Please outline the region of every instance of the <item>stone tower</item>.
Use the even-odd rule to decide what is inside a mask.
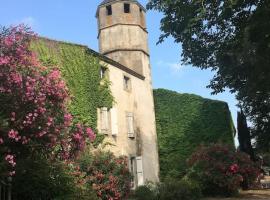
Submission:
[[[146,10],[138,1],[134,0],[104,0],[99,7],[97,15],[98,19],[98,24],[99,32],[98,36],[99,40],[99,51],[104,55],[128,67],[138,73],[143,75],[144,73],[143,65],[145,65],[144,60],[149,58],[149,53],[147,41],[147,33],[145,21],[145,14]]]
[[[142,185],[148,181],[156,182],[159,181],[159,166],[156,129],[154,105],[151,72],[148,45],[148,34],[146,29],[145,16],[146,9],[136,0],[105,0],[99,6],[97,10],[99,49],[101,54],[112,60],[111,64],[106,63],[102,63],[106,69],[109,80],[112,83],[110,88],[115,101],[113,108],[100,108],[98,119],[98,128],[100,132],[107,135],[106,140],[113,145],[108,148],[117,155],[124,155],[128,157],[130,170],[134,177],[133,183],[134,187]],[[103,70],[102,74],[106,73]]]

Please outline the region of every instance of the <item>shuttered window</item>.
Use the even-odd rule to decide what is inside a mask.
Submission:
[[[133,113],[127,113],[127,129],[128,137],[133,138],[135,137],[134,128],[134,118]]]
[[[143,165],[142,158],[143,157],[140,156],[136,157],[136,163],[137,179],[137,186],[141,186],[144,185],[144,180],[143,169]]]
[[[113,108],[110,110],[111,116],[111,123],[112,135],[115,136],[118,134],[118,123],[117,112],[117,108]]]
[[[108,108],[104,107],[102,108],[101,109],[101,132],[105,134],[108,134],[109,125],[108,112]]]

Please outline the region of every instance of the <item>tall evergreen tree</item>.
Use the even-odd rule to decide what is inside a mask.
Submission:
[[[238,138],[239,143],[239,147],[240,151],[244,152],[250,155],[251,159],[254,160],[255,158],[254,152],[251,143],[251,138],[250,131],[247,125],[247,122],[246,117],[242,110],[242,108],[240,112],[238,112],[237,119]]]

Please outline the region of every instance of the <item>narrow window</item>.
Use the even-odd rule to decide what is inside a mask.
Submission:
[[[131,188],[135,189],[137,184],[136,185],[137,180],[136,182],[137,178],[136,167],[136,157],[130,157],[130,173],[132,177],[131,178]]]
[[[100,78],[103,79],[106,75],[107,69],[105,67],[101,67],[100,70]]]
[[[142,158],[143,157],[140,156],[136,157],[136,163],[137,179],[137,185],[140,186],[144,185],[144,180],[143,167],[143,163]]]
[[[131,82],[129,77],[125,76],[124,77],[124,81],[123,79],[124,83],[124,90],[129,91],[131,90],[131,83],[129,82]]]
[[[130,4],[126,3],[124,3],[124,13],[130,13]]]
[[[127,113],[127,130],[128,136],[129,138],[133,138],[135,137],[134,128],[134,118],[133,113]]]
[[[118,120],[117,113],[118,115],[117,110],[117,109],[118,108],[114,107],[110,109],[111,119],[110,117],[111,121],[111,133],[113,136],[117,136],[118,134]]]
[[[108,108],[104,107],[102,107],[101,110],[101,132],[105,134],[108,134],[109,125],[108,112]]]
[[[110,5],[106,6],[107,13],[108,17],[110,15],[112,15],[112,7],[113,6]]]

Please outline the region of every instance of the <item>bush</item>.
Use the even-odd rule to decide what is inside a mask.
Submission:
[[[80,162],[81,171],[86,173],[87,182],[96,192],[98,197],[104,200],[115,200],[124,199],[129,195],[130,189],[131,176],[127,165],[127,161],[126,157],[116,157],[110,152],[106,152],[98,151],[91,154],[91,152],[87,152],[81,157]]]
[[[201,191],[198,185],[189,181],[182,179],[181,181],[177,181],[174,179],[166,179],[164,183],[158,184],[153,187],[152,185],[147,185],[138,187],[135,191],[134,197],[132,197],[136,200],[196,200],[200,198],[201,196]]]
[[[188,171],[187,177],[191,180],[195,180],[201,185],[202,191],[204,195],[217,196],[231,196],[238,193],[238,191],[244,184],[248,187],[255,183],[259,175],[260,170],[255,163],[251,160],[247,154],[239,152],[237,152],[232,148],[225,146],[221,144],[216,144],[208,147],[204,146],[199,147],[195,153],[190,157],[189,162],[190,168]]]
[[[162,184],[160,186],[158,200],[196,200],[200,198],[201,196],[201,191],[198,185],[187,181],[186,180],[176,181],[171,180],[167,180]]]
[[[137,200],[156,200],[156,197],[153,191],[151,191],[151,189],[146,186],[140,186],[135,190],[134,197]]]
[[[60,161],[55,161],[51,162],[41,156],[40,158],[35,157],[35,160],[29,159],[18,160],[17,165],[16,176],[13,177],[12,187],[13,193],[13,199],[18,200],[22,199],[33,200],[38,200],[36,199],[45,200],[49,199],[62,200],[75,200],[79,199],[84,200],[98,200],[97,196],[91,187],[87,187],[83,182],[81,182],[84,178],[83,174],[79,173],[74,173],[75,171],[71,165],[67,165]]]

